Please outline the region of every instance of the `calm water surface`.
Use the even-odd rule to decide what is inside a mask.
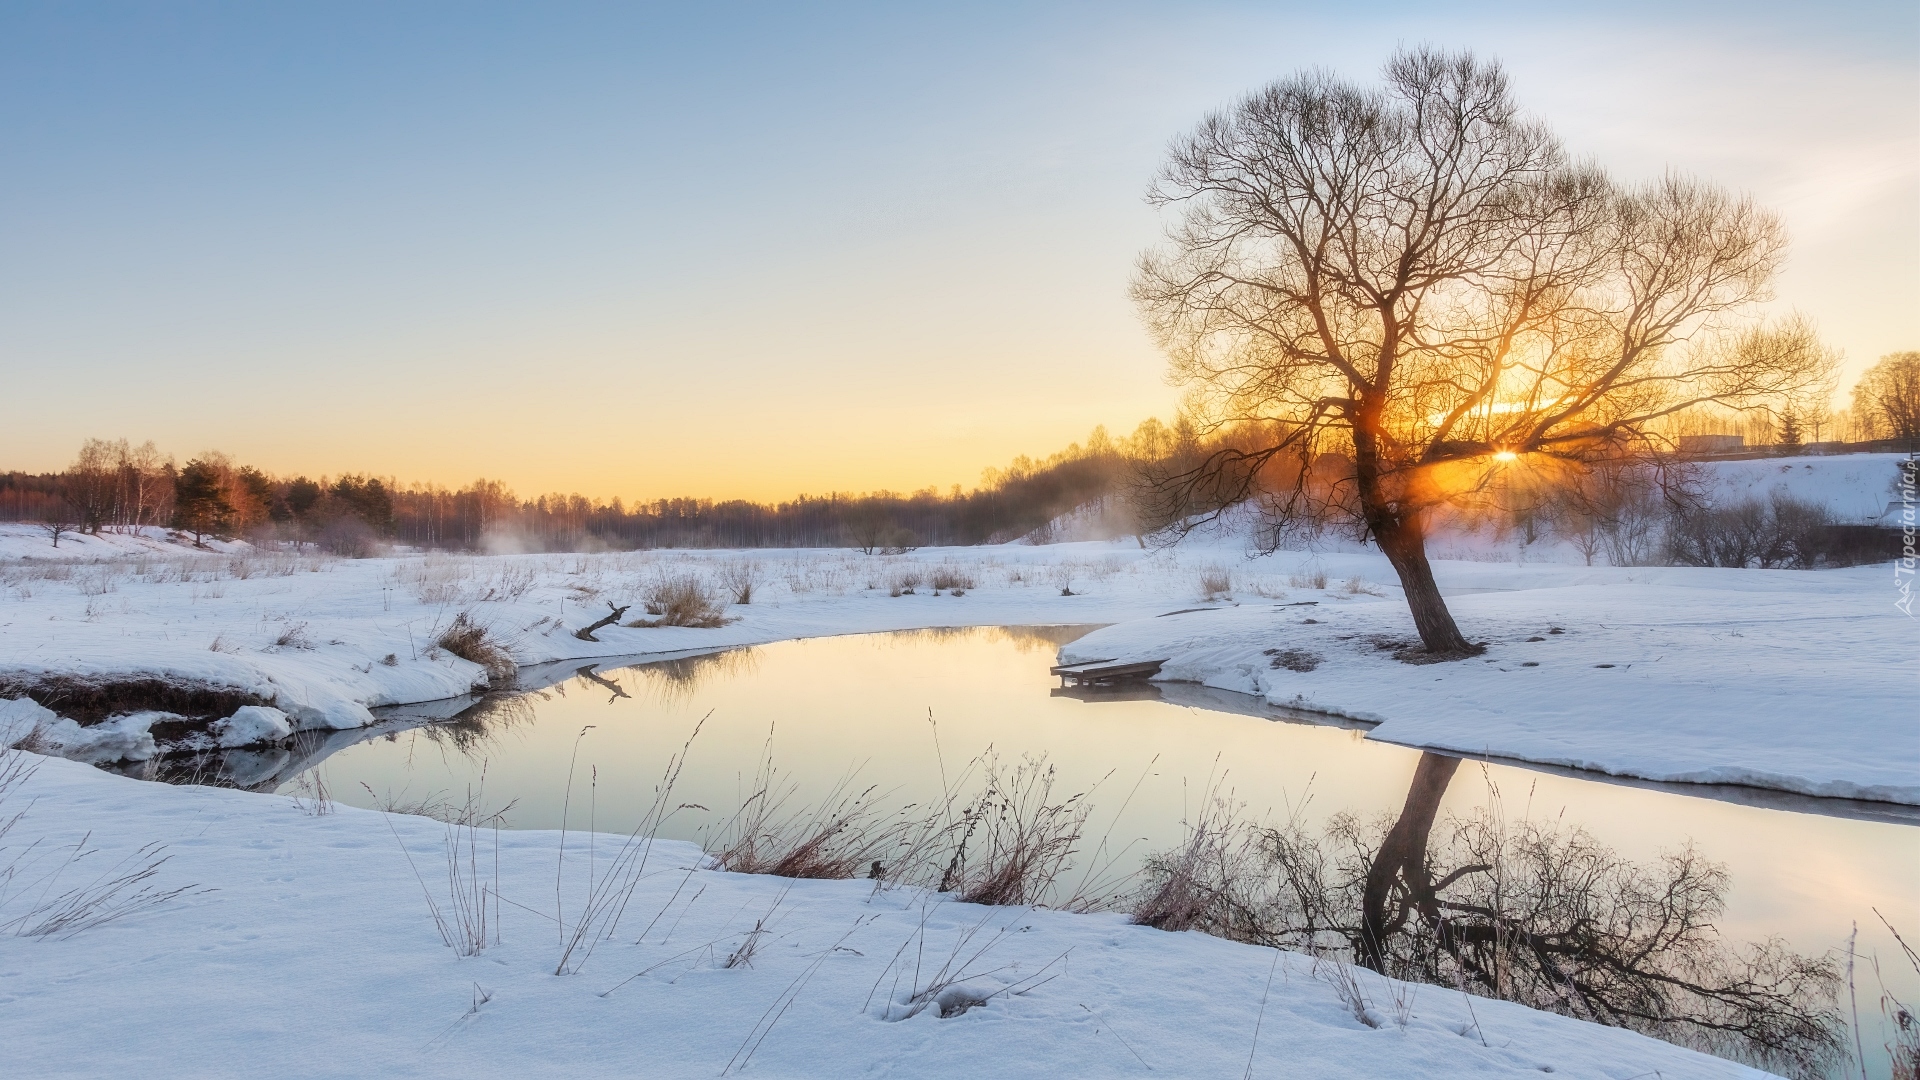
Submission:
[[[1364,731],[1281,716],[1242,697],[1172,686],[1158,699],[1089,701],[1062,695],[1047,671],[1058,645],[1090,627],[905,632],[787,642],[662,663],[581,670],[495,709],[485,724],[396,729],[335,751],[284,791],[319,776],[334,799],[365,806],[435,797],[460,799],[483,781],[487,805],[512,804],[506,823],[515,828],[558,828],[577,745],[571,827],[630,830],[647,807],[660,770],[700,724],[676,790],[677,799],[714,809],[683,812],[666,834],[698,842],[750,793],[764,752],[799,785],[799,799],[822,796],[850,771],[890,792],[890,803],[927,802],[974,756],[991,748],[1005,760],[1042,753],[1058,770],[1057,792],[1094,791],[1089,845],[1104,834],[1121,870],[1182,839],[1182,822],[1216,780],[1257,815],[1396,814],[1420,752],[1364,739]],[[1788,797],[1742,789],[1665,789],[1500,763],[1468,763],[1459,770],[1441,811],[1464,815],[1496,798],[1506,817],[1562,818],[1638,862],[1688,844],[1727,867],[1733,883],[1721,929],[1733,939],[1784,938],[1802,952],[1843,951],[1856,922],[1863,952],[1877,952],[1894,988],[1912,1002],[1920,993],[1874,913],[1876,908],[1912,938],[1920,931],[1920,830],[1904,808]],[[1878,1013],[1879,986],[1867,975],[1860,989],[1862,1013]]]

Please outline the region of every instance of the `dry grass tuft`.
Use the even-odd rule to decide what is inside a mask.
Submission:
[[[511,687],[519,667],[507,651],[495,638],[490,628],[479,622],[470,610],[458,613],[451,624],[435,638],[436,645],[447,652],[486,668],[489,686],[497,689]]]
[[[1891,1059],[1893,1080],[1917,1080],[1920,1076],[1920,1021],[1912,1008],[1887,989],[1876,957],[1872,962],[1881,986],[1880,1008],[1889,1025],[1891,1040],[1884,1046]],[[1920,954],[1910,947],[1894,926],[1875,908],[1875,914],[1893,937],[1908,964],[1920,975]],[[1860,1030],[1856,1015],[1855,1031]],[[1850,969],[1850,994],[1852,989]]]
[[[1204,600],[1211,601],[1222,598],[1231,599],[1233,584],[1231,571],[1227,568],[1215,565],[1204,568],[1199,575],[1199,589]]]
[[[955,595],[961,595],[964,591],[976,588],[976,580],[973,575],[952,564],[943,564],[932,569],[930,580],[930,584],[936,594],[944,590],[950,590]]]
[[[45,870],[43,860],[56,856],[38,840],[0,860],[0,933],[21,937],[67,937],[167,903],[195,888],[191,885],[163,888],[153,882],[171,856],[164,855],[165,844],[146,844],[82,883],[62,889],[62,878],[77,865],[94,866],[98,849],[89,846],[90,832],[66,850],[66,855]],[[32,754],[16,750],[0,750],[0,805],[34,774],[39,763]],[[0,818],[1,841],[25,818],[25,808]],[[15,900],[25,901],[23,908],[7,913]]]
[[[697,574],[688,572],[659,576],[648,586],[644,596],[645,611],[654,618],[630,621],[628,627],[678,626],[700,628],[715,628],[725,625],[730,621],[725,615],[725,600],[712,584]]]
[[[889,596],[914,595],[916,589],[925,581],[918,567],[909,567],[895,571],[889,578]]]
[[[288,622],[272,644],[276,647],[311,651],[316,645],[307,632],[307,622]]]
[[[1325,590],[1327,583],[1327,576],[1324,570],[1303,568],[1289,576],[1289,585],[1294,588],[1301,589],[1314,589]]]
[[[1237,891],[1236,883],[1244,874],[1260,872],[1260,865],[1249,857],[1247,828],[1238,818],[1239,808],[1216,793],[1207,801],[1197,819],[1187,825],[1187,839],[1176,849],[1150,857],[1148,861],[1149,880],[1135,901],[1130,914],[1131,922],[1173,932],[1213,927],[1225,907],[1230,908]]]
[[[854,774],[843,777],[819,804],[787,810],[797,788],[793,781],[783,780],[771,762],[771,733],[755,781],[755,788],[707,851],[723,870],[801,879],[846,879],[862,873],[879,879],[884,871],[884,859],[901,838],[905,823],[899,814],[884,819],[874,806],[874,787],[853,791]]]
[[[461,956],[479,956],[489,944],[498,944],[499,908],[499,832],[510,806],[491,812],[484,810],[485,769],[483,765],[479,790],[469,789],[465,803],[457,805],[430,797],[410,806],[396,805],[391,795],[381,808],[387,813],[418,814],[441,820],[445,826],[444,845],[446,879],[444,897],[437,897],[389,820],[388,824],[421,885],[432,919],[444,943]],[[486,866],[480,860],[481,829],[490,830],[491,852],[491,881]],[[373,790],[363,783],[362,787],[372,796]]]

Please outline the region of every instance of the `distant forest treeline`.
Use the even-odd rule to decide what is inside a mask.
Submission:
[[[974,491],[924,489],[918,492],[808,495],[777,503],[685,498],[628,503],[560,493],[521,499],[501,482],[482,479],[457,490],[359,474],[277,477],[210,451],[179,465],[150,443],[89,439],[64,473],[0,473],[0,520],[69,523],[78,531],[98,532],[162,526],[196,534],[313,544],[341,554],[366,554],[386,542],[441,549],[578,550],[591,548],[852,546],[868,551],[1009,541],[1048,528],[1050,521],[1077,509],[1095,507],[1108,536],[1135,531],[1127,495],[1150,471],[1206,451],[1231,436],[1200,437],[1184,418],[1170,425],[1151,419],[1120,439],[1097,427],[1087,440],[1039,460],[1021,456],[1002,469],[988,469]]]
[[[277,477],[212,451],[179,464],[152,444],[89,439],[68,469],[59,473],[0,473],[0,521],[27,521],[80,532],[124,531],[157,526],[203,536],[237,537],[268,545],[313,545],[335,554],[364,557],[393,542],[423,549],[530,551],[665,548],[853,547],[872,553],[921,547],[1056,539],[1053,523],[1072,513],[1072,538],[1138,537],[1172,521],[1250,496],[1257,500],[1302,486],[1327,506],[1339,500],[1350,465],[1341,447],[1314,454],[1305,473],[1298,457],[1244,456],[1280,442],[1286,430],[1272,421],[1246,421],[1203,431],[1181,416],[1171,425],[1150,418],[1125,437],[1113,438],[1104,429],[1041,460],[1020,456],[1003,469],[987,469],[975,490],[808,494],[780,503],[684,498],[628,503],[563,493],[521,498],[499,481],[481,479],[457,490],[360,474]],[[1593,558],[1594,493],[1631,462],[1624,459],[1580,479],[1561,478],[1567,490],[1549,498],[1504,491],[1495,499],[1499,528],[1525,527],[1546,513]],[[1185,499],[1169,497],[1177,478],[1214,456],[1256,462],[1245,490],[1189,491]],[[1726,430],[1728,418],[1681,416],[1673,432]],[[1909,449],[1912,435],[1900,442],[1853,443],[1851,449]],[[1771,450],[1791,454],[1803,445],[1791,430]]]

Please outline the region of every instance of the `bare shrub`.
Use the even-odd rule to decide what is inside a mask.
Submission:
[[[993,905],[1023,905],[1040,903],[1067,866],[1079,843],[1091,806],[1082,792],[1058,800],[1054,795],[1055,769],[1042,757],[1026,757],[1004,774],[996,757],[990,754],[983,759],[984,786],[981,793],[963,807],[951,827],[953,848],[937,887],[938,891],[955,893],[963,902]]]
[[[1762,562],[1770,545],[1770,525],[1765,504],[1755,498],[1722,507],[1704,507],[1676,512],[1669,523],[1667,537],[1669,559],[1683,565],[1744,568]]]
[[[1556,488],[1541,507],[1553,531],[1580,551],[1587,565],[1592,565],[1596,554],[1604,552],[1612,566],[1648,565],[1659,553],[1662,524],[1668,512],[1664,493],[1681,500],[1701,483],[1698,473],[1683,465],[1671,465],[1662,477],[1650,469],[1626,464],[1602,464]]]
[[[519,668],[506,649],[496,640],[491,629],[477,620],[471,610],[457,613],[451,624],[437,635],[434,643],[446,652],[479,665],[486,670],[489,685],[497,689],[511,686]]]
[[[1846,565],[1888,557],[1889,553],[1871,544],[1860,545],[1854,529],[1836,525],[1830,511],[1823,505],[1797,499],[1777,491],[1767,500],[1750,499],[1723,506],[1696,506],[1676,508],[1668,522],[1666,542],[1669,559],[1679,565],[1810,569],[1820,566]]]
[[[1327,576],[1324,570],[1302,568],[1289,576],[1289,585],[1294,588],[1324,590],[1327,584]]]
[[[1232,575],[1229,569],[1215,565],[1204,568],[1199,574],[1199,587],[1201,596],[1209,602],[1222,597],[1230,599],[1233,586]]]
[[[1186,838],[1178,848],[1148,858],[1149,880],[1131,904],[1131,922],[1174,932],[1207,926],[1218,919],[1220,906],[1235,881],[1258,865],[1248,847],[1252,834],[1238,819],[1238,807],[1216,794],[1207,799],[1196,819],[1186,824]]]
[[[379,538],[374,529],[358,516],[346,514],[327,522],[319,531],[316,537],[316,543],[324,552],[344,558],[362,559],[374,556],[379,550]]]
[[[57,548],[61,538],[75,531],[75,525],[70,519],[70,515],[58,514],[51,514],[40,523],[40,527],[46,535],[50,537],[53,547]]]
[[[730,621],[725,614],[725,601],[713,585],[700,575],[690,572],[661,575],[647,586],[643,599],[645,611],[654,618],[631,621],[625,625],[633,627],[679,626],[701,628],[718,628]]]
[[[723,563],[718,572],[719,583],[731,597],[733,603],[740,605],[750,605],[755,591],[762,578],[761,566],[757,561],[749,559],[737,559]]]

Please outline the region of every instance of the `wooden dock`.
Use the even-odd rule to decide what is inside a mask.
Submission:
[[[1051,667],[1050,673],[1061,678],[1063,686],[1109,686],[1124,682],[1146,680],[1159,673],[1166,659],[1135,662],[1117,663],[1111,658]]]

